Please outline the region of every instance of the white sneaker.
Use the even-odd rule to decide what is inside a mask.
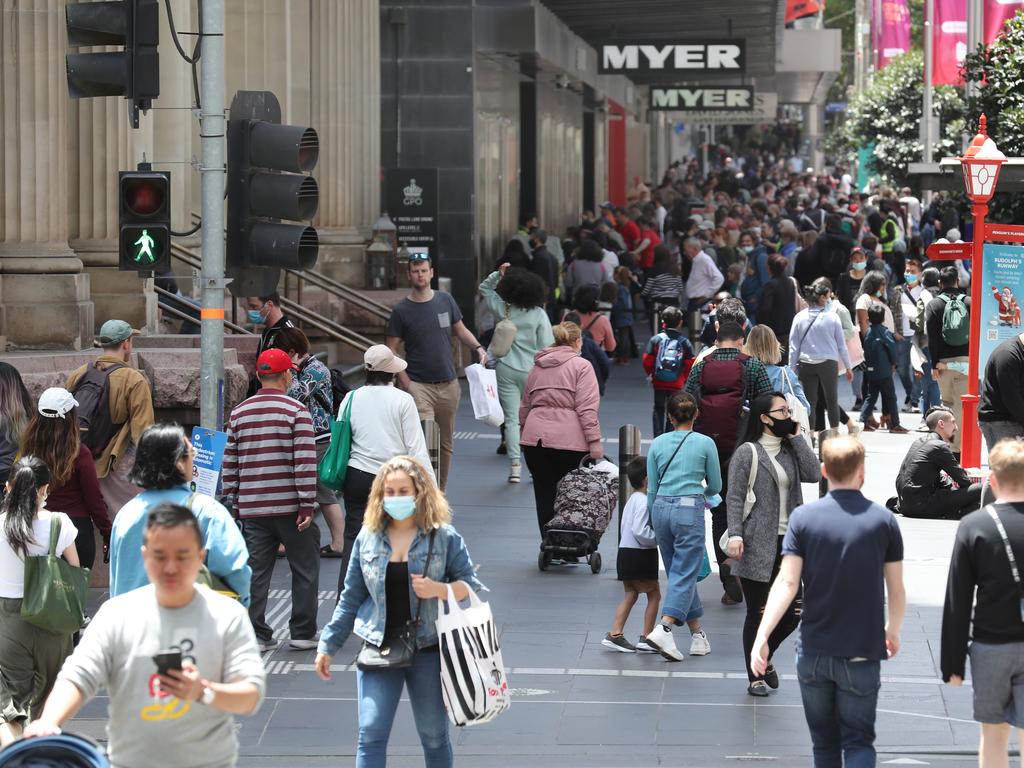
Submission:
[[[862,430],[862,426],[851,418],[846,424],[849,436],[855,436],[859,434]]]
[[[297,650],[311,650],[317,648],[319,642],[314,638],[312,639],[293,639],[289,640],[290,647]]]
[[[508,478],[508,483],[521,483],[521,464],[510,464],[510,470]]]
[[[647,637],[647,642],[652,646],[666,659],[670,661],[682,661],[684,657],[677,647],[674,639],[673,632],[664,625],[660,624]]]
[[[700,630],[691,634],[691,644],[689,654],[693,656],[702,656],[710,654],[711,650],[710,643],[704,631]]]

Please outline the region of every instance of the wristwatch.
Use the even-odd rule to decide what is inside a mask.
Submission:
[[[198,703],[208,706],[212,705],[216,695],[214,690],[209,687],[204,687]]]

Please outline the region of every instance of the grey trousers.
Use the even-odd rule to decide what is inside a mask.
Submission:
[[[799,378],[810,406],[809,411],[809,421],[811,430],[826,429],[826,424],[816,424],[816,418],[819,393],[819,386],[824,396],[825,408],[829,422],[834,425],[839,425],[838,382],[838,363],[834,359],[818,363],[812,363],[800,362],[797,370]]]
[[[316,636],[319,581],[319,530],[315,523],[303,531],[297,529],[295,515],[244,519],[242,525],[243,535],[250,555],[249,564],[252,569],[251,598],[249,616],[258,640],[265,641],[272,639],[273,629],[266,623],[266,610],[271,578],[276,561],[278,545],[283,544],[291,574],[292,605],[289,626],[291,639],[312,639]]]
[[[979,427],[985,439],[988,452],[1001,440],[1009,438],[1017,438],[1024,437],[1024,426],[1016,422],[1006,421],[979,421]]]

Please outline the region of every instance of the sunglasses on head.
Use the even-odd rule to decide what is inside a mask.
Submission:
[[[409,256],[409,262],[427,261],[431,260],[429,254],[421,253],[414,253]]]

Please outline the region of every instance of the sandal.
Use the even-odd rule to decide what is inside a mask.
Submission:
[[[325,545],[319,549],[321,559],[322,558],[342,558],[342,553],[335,550],[329,545]]]

